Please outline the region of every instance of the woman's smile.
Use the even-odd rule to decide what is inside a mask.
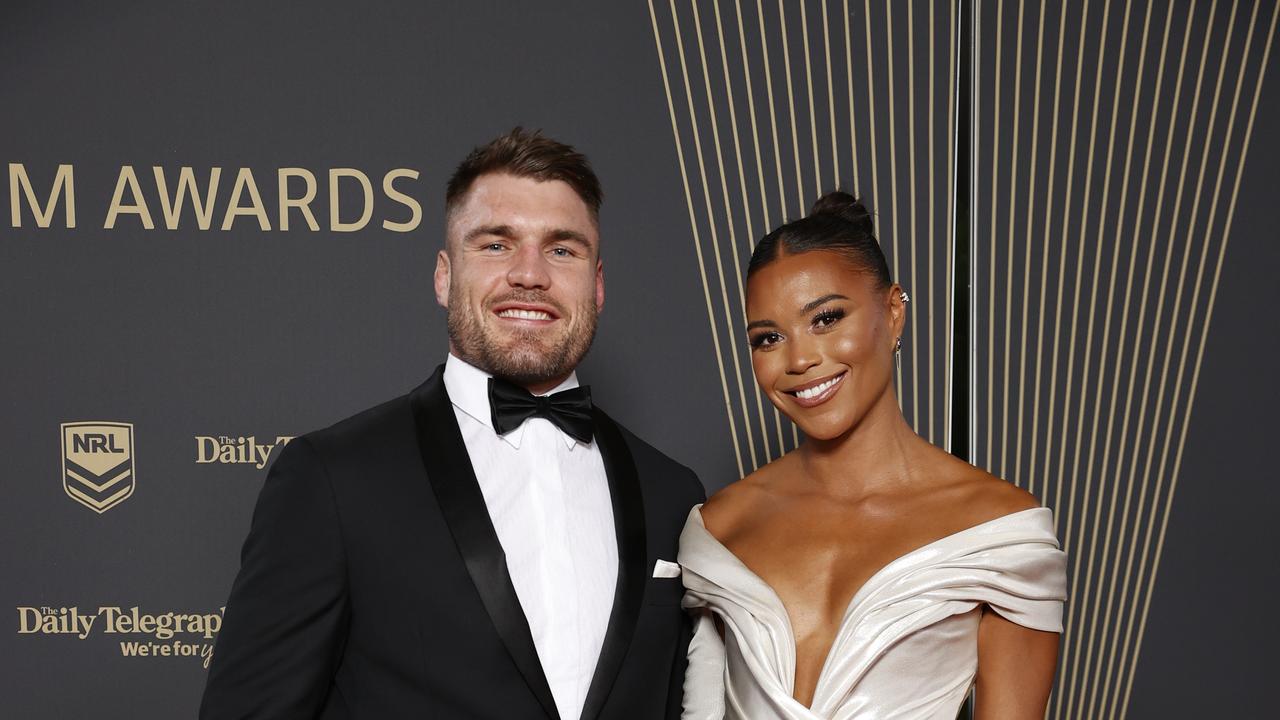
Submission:
[[[836,374],[814,380],[810,382],[781,391],[791,397],[793,402],[803,408],[811,408],[822,404],[835,395],[849,372],[845,370]]]

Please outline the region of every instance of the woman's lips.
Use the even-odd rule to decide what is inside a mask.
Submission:
[[[837,375],[794,390],[784,391],[787,395],[791,396],[794,402],[804,408],[812,408],[825,402],[831,398],[839,388],[847,375],[847,371],[843,371]]]

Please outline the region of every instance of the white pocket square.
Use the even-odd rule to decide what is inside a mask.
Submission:
[[[681,567],[676,563],[658,559],[655,564],[653,575],[654,578],[676,578],[681,576]]]

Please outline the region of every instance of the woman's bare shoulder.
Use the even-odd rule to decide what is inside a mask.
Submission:
[[[961,510],[961,524],[969,526],[978,524],[1021,511],[1041,506],[1040,502],[1034,495],[1010,482],[958,459],[946,466],[939,491],[936,496],[940,506]]]
[[[1031,493],[1010,482],[978,468],[970,466],[970,470],[963,482],[964,491],[968,496],[966,505],[976,513],[990,519],[1041,506],[1039,499]]]
[[[741,479],[728,485],[711,495],[701,509],[703,523],[712,535],[722,540],[735,534],[741,528],[750,524],[749,520],[767,504],[773,494],[772,488],[792,462],[785,456],[760,468]]]

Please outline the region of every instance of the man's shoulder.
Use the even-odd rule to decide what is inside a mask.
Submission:
[[[413,437],[413,416],[410,403],[411,393],[405,393],[337,421],[327,426],[306,433],[298,438],[304,440],[323,456],[330,456],[355,451],[367,451],[383,448],[390,442],[398,442]]]

